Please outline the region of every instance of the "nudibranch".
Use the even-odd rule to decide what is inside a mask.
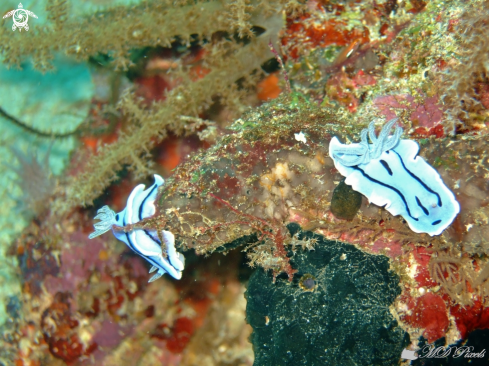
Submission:
[[[154,203],[156,198],[158,189],[164,182],[162,176],[154,175],[155,183],[144,191],[145,185],[141,184],[134,188],[129,197],[125,209],[117,214],[107,206],[100,208],[97,212],[95,219],[101,220],[94,224],[95,231],[88,237],[92,239],[112,229],[113,234],[117,239],[127,244],[132,250],[145,259],[152,265],[149,273],[156,271],[158,272],[148,281],[152,282],[159,278],[166,273],[177,279],[181,278],[184,267],[184,256],[175,250],[175,241],[174,236],[171,232],[163,230],[161,234],[166,248],[166,256],[163,255],[161,243],[155,230],[141,229],[135,229],[127,233],[123,231],[115,230],[113,226],[123,227],[130,224],[134,224],[144,219],[153,215],[156,211]]]
[[[441,234],[453,221],[461,209],[454,195],[444,183],[437,171],[422,158],[418,156],[419,146],[417,142],[400,138],[403,129],[397,126],[393,135],[389,136],[390,131],[398,119],[393,119],[384,126],[378,137],[375,134],[375,127],[373,122],[361,132],[361,142],[347,145],[342,143],[334,136],[329,145],[329,153],[337,170],[346,177],[345,182],[355,190],[366,196],[371,203],[380,206],[384,206],[394,216],[401,215],[407,222],[412,231],[419,233],[427,233],[432,236]],[[367,134],[370,138],[372,145],[367,142]]]

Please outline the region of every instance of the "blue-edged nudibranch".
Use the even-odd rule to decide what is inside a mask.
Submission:
[[[113,225],[123,227],[127,225],[134,224],[153,215],[156,211],[154,203],[156,198],[158,189],[164,182],[162,176],[154,175],[155,183],[144,191],[145,185],[141,184],[134,188],[129,197],[125,209],[117,214],[107,206],[105,206],[98,210],[95,219],[101,220],[94,224],[95,231],[88,237],[92,239],[112,229],[113,234],[117,239],[127,244],[132,250],[145,259],[152,265],[149,273],[156,271],[158,272],[148,281],[152,282],[159,278],[164,274],[167,273],[176,279],[180,279],[184,268],[184,256],[175,250],[175,240],[174,236],[171,232],[163,230],[161,234],[166,248],[166,256],[163,255],[161,243],[155,230],[141,229],[135,229],[129,232],[114,230]]]
[[[375,134],[374,122],[370,123],[369,128],[361,131],[361,142],[348,145],[342,144],[335,136],[331,141],[329,147],[329,153],[334,162],[336,169],[346,178],[345,183],[351,186],[355,190],[366,196],[371,203],[380,206],[384,206],[394,216],[401,215],[407,222],[412,231],[419,233],[427,233],[432,236],[441,234],[453,221],[461,209],[454,195],[443,182],[438,172],[422,158],[418,156],[419,146],[415,141],[400,138],[402,131],[401,127],[396,127],[394,134],[389,137],[389,133],[397,120],[393,119],[384,126],[378,137]],[[370,138],[372,145],[367,142],[367,134]]]

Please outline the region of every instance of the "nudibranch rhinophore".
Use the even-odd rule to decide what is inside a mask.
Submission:
[[[95,219],[101,220],[94,224],[95,231],[88,237],[92,239],[112,229],[114,235],[117,239],[126,243],[132,250],[145,259],[152,265],[149,273],[156,271],[158,272],[148,281],[152,282],[159,278],[166,272],[176,279],[180,279],[184,268],[184,256],[175,250],[175,241],[174,236],[171,232],[163,230],[162,235],[166,248],[166,259],[163,255],[161,243],[155,230],[141,229],[135,229],[129,232],[119,231],[113,229],[113,224],[122,227],[131,224],[135,224],[143,219],[154,215],[155,211],[154,202],[156,198],[158,189],[164,182],[162,176],[154,175],[155,183],[145,191],[145,185],[141,184],[134,188],[129,197],[125,209],[117,214],[107,206],[105,206],[98,210]]]
[[[348,145],[343,144],[334,136],[329,145],[329,153],[334,162],[336,169],[346,178],[345,183],[351,186],[355,190],[366,196],[371,203],[380,206],[384,206],[394,216],[401,215],[407,222],[412,231],[419,233],[427,233],[432,236],[441,234],[453,221],[461,209],[454,195],[445,185],[437,171],[422,158],[418,156],[419,146],[417,142],[410,140],[400,139],[402,132],[401,127],[396,127],[393,136],[389,136],[389,132],[398,119],[393,119],[384,126],[378,137],[376,137],[374,122],[370,123],[369,128],[361,131],[361,142]],[[367,135],[371,138],[372,144],[368,144]]]

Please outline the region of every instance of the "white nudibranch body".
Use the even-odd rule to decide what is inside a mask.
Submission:
[[[88,236],[92,239],[106,232],[111,229],[115,237],[129,246],[132,250],[145,259],[152,265],[149,274],[157,270],[156,274],[148,282],[152,282],[167,273],[176,279],[180,279],[184,268],[184,256],[175,250],[175,241],[174,236],[171,232],[163,230],[161,233],[166,249],[166,256],[163,256],[161,243],[155,230],[141,229],[135,229],[129,232],[114,230],[113,225],[123,227],[130,224],[134,224],[154,214],[156,210],[154,204],[157,195],[158,187],[162,185],[164,181],[162,177],[154,174],[155,183],[144,191],[145,185],[141,184],[134,188],[129,197],[125,209],[117,214],[107,206],[105,206],[98,210],[95,219],[101,220],[94,224],[95,232]]]
[[[389,136],[389,132],[397,120],[393,119],[384,126],[378,137],[375,134],[375,127],[373,122],[361,134],[361,142],[348,145],[342,144],[335,136],[331,141],[329,147],[329,153],[334,162],[336,168],[342,175],[346,177],[345,182],[355,190],[366,196],[371,203],[380,206],[384,206],[394,216],[401,215],[407,222],[412,231],[419,233],[427,233],[432,236],[441,234],[453,221],[461,209],[454,195],[445,185],[437,171],[422,158],[418,156],[419,146],[415,141],[400,139],[403,130],[397,126],[393,136]],[[367,135],[371,138],[372,144],[368,144]]]

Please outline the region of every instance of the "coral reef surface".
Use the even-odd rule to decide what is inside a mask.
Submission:
[[[414,351],[425,345],[459,345],[467,341],[477,347],[489,327],[489,136],[487,0],[43,1],[25,3],[42,19],[30,21],[30,31],[13,33],[10,19],[3,19],[0,28],[0,56],[8,67],[25,67],[14,75],[36,78],[28,72],[30,62],[36,70],[57,70],[60,76],[67,57],[77,61],[83,77],[68,74],[68,79],[57,84],[53,80],[51,92],[27,94],[36,88],[27,86],[25,96],[33,95],[41,101],[29,109],[15,99],[6,106],[0,98],[2,126],[9,126],[9,138],[3,140],[0,153],[12,145],[26,172],[42,172],[35,180],[40,184],[13,183],[19,165],[7,171],[12,183],[3,186],[2,199],[13,189],[19,198],[31,197],[38,187],[42,199],[24,199],[25,214],[5,199],[1,219],[12,223],[7,241],[2,241],[3,260],[10,263],[5,278],[11,290],[3,297],[5,321],[1,326],[0,363],[17,365],[265,365],[268,361],[258,340],[263,333],[270,341],[270,356],[302,362],[317,353],[327,357],[316,345],[319,324],[331,324],[338,309],[345,309],[347,322],[338,324],[337,340],[329,339],[331,362],[343,362],[336,346],[342,344],[346,353],[362,353],[369,362],[397,364],[404,346]],[[393,216],[341,184],[342,179],[327,151],[333,135],[346,144],[360,141],[360,132],[373,121],[377,129],[395,117],[404,132],[402,138],[414,140],[420,145],[419,155],[435,168],[462,208],[454,221],[439,237],[413,233],[400,216]],[[96,209],[108,205],[119,213],[136,183],[150,183],[152,174],[160,174],[167,182],[158,191],[156,215],[124,228],[127,232],[144,228],[171,231],[188,262],[180,282],[165,277],[148,285],[148,268],[143,261],[109,234],[89,241]],[[297,329],[297,345],[306,344],[315,352],[308,356],[308,348],[290,350],[290,355],[277,348],[282,336],[278,328]],[[286,314],[278,305],[271,314],[252,307],[269,298],[269,307],[280,302],[284,294],[303,308]],[[58,105],[54,86],[70,86],[81,103]],[[17,80],[2,72],[2,94],[22,90]],[[29,157],[27,143],[42,146],[36,160]],[[370,347],[372,335],[386,341]],[[56,161],[67,159],[67,164],[55,171]],[[354,277],[367,269],[377,269],[361,278]],[[366,282],[365,288],[344,281]],[[16,6],[1,4],[3,13]],[[254,351],[248,340],[253,328]],[[310,314],[322,315],[309,324]],[[243,295],[248,281],[248,304]],[[353,330],[349,339],[343,337],[347,329]],[[72,145],[63,150],[60,146],[71,141]]]

